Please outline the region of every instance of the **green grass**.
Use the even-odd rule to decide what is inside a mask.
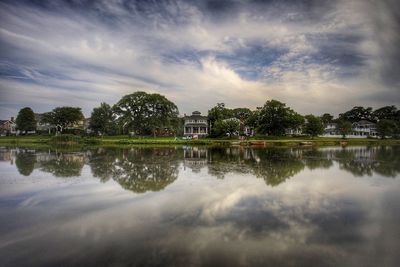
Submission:
[[[0,144],[11,144],[15,145],[22,144],[65,144],[76,145],[76,144],[85,145],[170,145],[242,145],[246,146],[251,145],[261,145],[294,146],[301,145],[302,142],[310,142],[314,145],[318,146],[327,145],[340,145],[340,141],[347,141],[349,145],[400,145],[400,140],[396,139],[385,139],[385,140],[365,138],[355,138],[347,139],[323,137],[310,138],[306,137],[275,137],[261,136],[253,137],[241,142],[237,139],[232,139],[222,138],[218,139],[210,138],[205,138],[193,140],[177,140],[173,137],[142,137],[116,136],[93,137],[89,137],[73,135],[50,136],[42,135],[31,135],[27,136],[16,136],[0,137]]]

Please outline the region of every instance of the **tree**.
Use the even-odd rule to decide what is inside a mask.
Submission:
[[[36,161],[36,157],[34,153],[22,150],[21,152],[16,154],[16,158],[15,163],[18,170],[21,175],[28,176],[33,172],[35,165]]]
[[[211,134],[214,135],[219,135],[219,128],[222,124],[223,119],[224,120],[232,117],[232,110],[225,108],[225,104],[223,103],[217,103],[217,105],[209,110],[208,113],[208,118],[210,123],[211,129]]]
[[[305,133],[313,137],[317,136],[323,133],[324,127],[324,126],[321,119],[313,115],[308,115],[304,117],[306,118],[305,128],[304,129]]]
[[[223,131],[224,133],[229,135],[230,136],[238,134],[240,129],[240,120],[236,118],[231,118],[223,121],[222,120],[222,125]]]
[[[116,117],[110,105],[109,105],[105,103],[100,103],[102,104],[98,107],[93,109],[91,116],[89,127],[92,130],[97,133],[110,135],[110,134],[114,134],[117,132]]]
[[[258,130],[261,133],[279,136],[284,135],[287,129],[297,127],[299,121],[300,115],[288,107],[283,103],[276,100],[269,100],[265,104],[259,111],[257,122]]]
[[[330,114],[328,113],[324,113],[321,117],[321,119],[323,123],[325,126],[330,123],[332,123],[334,117]]]
[[[361,120],[375,121],[372,112],[372,108],[370,107],[366,108],[359,106],[355,106],[357,107],[353,107],[351,110],[341,114],[339,114],[339,117],[340,119],[348,121],[352,123],[357,122]]]
[[[383,139],[388,136],[393,136],[397,131],[397,127],[398,127],[395,121],[386,119],[381,119],[377,124],[377,131],[380,137]]]
[[[342,136],[344,139],[350,132],[351,134],[352,128],[352,123],[348,121],[344,120],[338,120],[337,125],[337,130]]]
[[[54,109],[50,112],[45,113],[44,112],[42,121],[46,123],[48,123],[55,126],[62,132],[63,130],[73,126],[80,121],[83,120],[84,117],[81,111],[81,108],[77,107],[71,107],[65,106],[63,107],[58,107]]]
[[[378,109],[373,112],[373,115],[377,121],[384,120],[382,119],[392,120],[396,120],[396,116],[398,111],[396,107],[393,105],[391,106],[386,106]]]
[[[16,119],[16,125],[17,129],[25,133],[28,131],[32,131],[36,130],[36,123],[34,113],[31,108],[27,107],[25,107],[20,110]]]
[[[133,131],[137,134],[148,135],[146,134],[151,134],[155,135],[157,129],[173,127],[176,128],[178,121],[178,116],[179,112],[176,105],[165,97],[159,94],[149,94],[139,91],[132,94],[125,95],[114,107],[119,122],[122,126],[125,129]]]

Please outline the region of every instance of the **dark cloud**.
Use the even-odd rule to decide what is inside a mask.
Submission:
[[[189,113],[195,104],[203,113],[216,102],[225,102],[233,105],[254,107],[259,106],[268,98],[277,98],[288,103],[301,112],[323,113],[322,109],[332,105],[332,109],[325,112],[341,113],[341,107],[367,104],[373,106],[398,103],[400,72],[398,65],[400,58],[400,5],[394,0],[365,2],[360,0],[342,1],[291,0],[287,1],[196,0],[190,1],[171,0],[165,1],[91,1],[87,0],[63,1],[7,1],[0,1],[0,61],[1,97],[12,101],[12,105],[16,107],[22,104],[20,98],[31,97],[33,90],[39,90],[41,95],[46,94],[46,102],[33,108],[51,109],[57,101],[47,101],[56,97],[70,99],[64,96],[79,88],[89,101],[84,103],[84,110],[90,111],[95,103],[103,101],[114,102],[124,94],[138,89],[157,91],[176,101],[182,112]],[[8,108],[10,103],[1,102],[0,113],[7,117],[19,111]],[[331,103],[333,89],[337,91],[337,103]],[[307,105],[308,100],[320,105]],[[99,97],[94,97],[94,92],[98,92]],[[215,96],[210,99],[211,91]]]

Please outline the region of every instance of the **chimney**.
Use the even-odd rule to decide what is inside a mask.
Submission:
[[[11,117],[11,121],[14,122],[14,117]]]

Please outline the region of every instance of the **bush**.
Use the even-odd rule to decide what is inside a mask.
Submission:
[[[50,139],[50,142],[55,143],[80,143],[82,140],[81,136],[70,134],[62,134],[64,135],[54,136]]]

